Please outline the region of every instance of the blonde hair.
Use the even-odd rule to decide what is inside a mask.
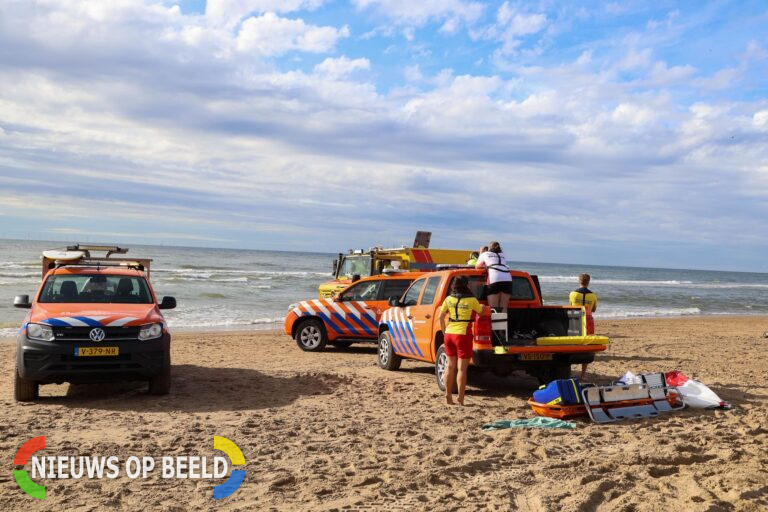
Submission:
[[[585,273],[581,273],[579,276],[579,284],[585,287],[589,285],[591,279],[590,275]]]

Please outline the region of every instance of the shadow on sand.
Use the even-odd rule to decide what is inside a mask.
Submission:
[[[172,369],[172,387],[169,395],[161,396],[148,395],[146,382],[125,382],[82,384],[70,384],[64,397],[41,397],[37,402],[43,404],[56,404],[71,408],[82,408],[121,411],[132,410],[142,411],[195,412],[241,411],[286,406],[303,396],[331,394],[343,380],[333,375],[318,373],[279,377],[266,375],[253,369],[207,367],[192,365],[174,365]]]

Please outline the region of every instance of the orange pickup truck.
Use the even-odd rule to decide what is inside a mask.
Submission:
[[[473,339],[473,366],[490,369],[498,375],[506,375],[515,369],[522,369],[545,383],[553,379],[569,377],[571,364],[593,362],[596,353],[607,349],[608,337],[594,335],[594,325],[590,309],[579,306],[543,305],[537,278],[521,271],[512,270],[513,290],[507,313],[493,313],[486,307],[483,315],[472,321]],[[482,303],[486,303],[486,271],[466,268],[457,268],[425,274],[414,282],[400,299],[390,299],[390,308],[383,313],[379,323],[378,365],[385,370],[397,370],[403,358],[419,360],[435,364],[435,372],[438,384],[443,389],[443,376],[447,363],[439,321],[439,308],[449,292],[452,280],[461,275],[468,276],[470,288]]]

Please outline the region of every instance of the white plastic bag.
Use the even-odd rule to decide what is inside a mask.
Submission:
[[[677,370],[666,374],[667,383],[676,387],[681,396],[686,406],[693,408],[699,408],[703,409],[712,408],[719,408],[730,409],[730,404],[724,401],[703,383],[689,378]]]
[[[630,371],[628,371],[616,382],[619,384],[625,385],[638,384],[642,383],[641,377],[634,374]]]

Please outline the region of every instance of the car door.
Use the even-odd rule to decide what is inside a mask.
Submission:
[[[331,316],[333,321],[329,324],[339,337],[358,338],[367,338],[376,339],[378,330],[378,321],[382,310],[387,304],[380,299],[382,280],[378,279],[373,279],[359,282],[349,287],[330,303],[332,309]]]
[[[424,354],[416,344],[412,320],[407,318],[411,305],[417,305],[422,291],[426,282],[426,278],[422,278],[413,282],[400,300],[401,306],[391,308],[384,314],[383,318],[391,334],[392,344],[394,352],[405,357],[411,358],[424,359]]]
[[[415,343],[421,359],[429,361],[433,361],[432,344],[439,307],[438,301],[442,276],[432,276],[427,278],[417,305],[405,306],[405,314],[412,327]]]

